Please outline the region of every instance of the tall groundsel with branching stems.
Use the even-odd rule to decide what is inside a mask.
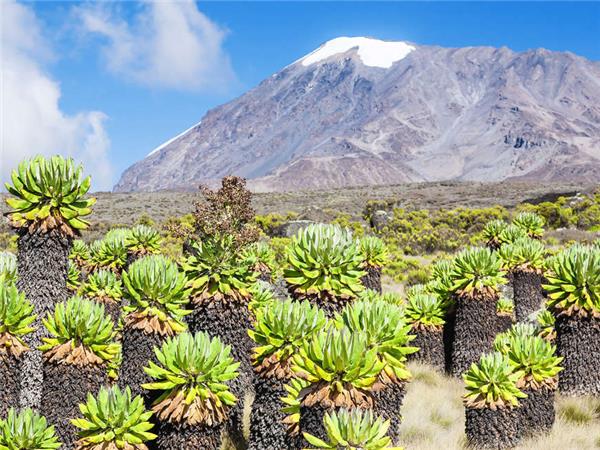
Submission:
[[[456,312],[456,302],[453,287],[454,283],[452,278],[453,264],[453,260],[442,259],[433,264],[431,272],[432,272],[431,279],[428,281],[426,291],[435,295],[442,301],[445,311],[443,332],[444,352],[444,365],[446,373],[450,373],[451,369],[453,343],[455,330]]]
[[[119,346],[114,339],[114,330],[111,318],[106,314],[103,306],[76,296],[65,302],[57,304],[53,313],[49,313],[43,321],[44,326],[50,336],[43,338],[44,344],[39,348],[43,351],[44,365],[44,382],[40,410],[50,422],[56,426],[57,433],[65,446],[72,446],[76,439],[76,432],[68,420],[77,416],[78,405],[85,400],[88,392],[96,393],[107,381],[108,364],[119,353]]]
[[[389,422],[380,417],[375,416],[371,410],[353,409],[342,409],[336,412],[327,413],[324,418],[323,425],[327,435],[327,439],[321,439],[305,432],[305,437],[310,446],[307,450],[331,449],[336,450],[353,450],[357,449],[374,450],[401,450],[401,447],[393,447],[391,438],[386,435],[389,426]]]
[[[131,235],[131,231],[126,228],[116,228],[109,231],[100,242],[97,251],[93,252],[92,264],[95,269],[104,269],[112,271],[119,276],[127,264],[128,251],[126,245],[127,240]]]
[[[135,225],[125,239],[125,245],[127,253],[127,259],[126,266],[129,266],[131,263],[140,258],[148,255],[160,253],[160,247],[162,242],[162,238],[159,232],[151,227],[144,225]]]
[[[350,231],[337,225],[319,224],[313,224],[299,231],[287,248],[287,264],[284,270],[284,277],[294,298],[300,300],[307,300],[320,307],[330,316],[339,311],[349,302],[355,299],[364,288],[360,280],[366,273],[363,269],[363,257],[359,243],[352,235]]]
[[[361,279],[364,286],[368,289],[374,290],[380,293],[382,292],[381,279],[381,275],[383,267],[386,263],[389,257],[388,250],[383,240],[375,236],[366,236],[360,239],[360,249],[363,260],[362,269],[367,273]]]
[[[255,256],[236,249],[236,241],[233,235],[207,237],[204,241],[192,244],[192,254],[184,261],[183,266],[188,279],[188,286],[191,291],[191,306],[192,312],[186,319],[191,332],[203,331],[220,338],[223,342],[232,347],[232,353],[236,361],[240,362],[240,375],[232,384],[233,393],[242,400],[235,405],[234,410],[230,416],[229,433],[236,447],[240,448],[246,446],[242,428],[243,402],[245,393],[252,388],[253,369],[250,360],[252,344],[247,332],[251,325],[251,313],[248,307],[252,297],[251,292],[258,275],[254,270],[257,261]]]
[[[55,450],[61,448],[61,443],[55,433],[54,427],[47,422],[46,418],[29,408],[19,410],[12,408],[8,411],[6,418],[0,418],[0,449],[5,450]]]
[[[89,225],[84,218],[92,213],[91,207],[95,202],[95,198],[85,198],[92,182],[90,177],[83,177],[83,168],[70,159],[59,156],[48,158],[37,156],[21,162],[11,175],[11,182],[7,182],[5,186],[10,195],[6,199],[9,210],[6,214],[18,237],[18,287],[33,305],[35,313],[40,320],[57,303],[68,298],[67,281],[67,262],[73,238]],[[28,335],[27,342],[33,351],[24,354],[21,405],[39,407],[41,388],[43,382],[41,354],[35,348],[40,344],[44,331],[39,325],[36,331]]]
[[[165,339],[186,330],[184,318],[188,313],[189,291],[186,287],[187,279],[175,262],[162,255],[150,255],[133,262],[123,274],[122,280],[125,287],[125,295],[129,303],[123,310],[122,353],[123,357],[119,374],[119,382],[122,387],[130,386],[134,395],[142,394],[141,384],[148,381],[143,369],[154,356],[154,346],[160,346]]]
[[[552,257],[546,276],[547,281],[544,287],[548,296],[548,308],[555,316],[556,343],[558,355],[564,358],[562,365],[564,369],[559,376],[559,389],[562,393],[570,395],[600,395],[600,249],[576,245]]]
[[[101,269],[90,274],[80,288],[78,293],[87,298],[103,305],[113,320],[115,326],[117,325],[121,314],[121,302],[123,295],[123,288],[122,281],[112,271],[105,269]]]
[[[482,231],[482,237],[486,242],[486,246],[492,250],[497,250],[501,245],[500,234],[509,224],[503,220],[498,219],[496,220],[492,220],[485,225]]]
[[[34,331],[32,325],[35,320],[34,308],[25,298],[24,294],[19,292],[15,286],[4,281],[0,281],[0,380],[0,417],[5,417],[8,408],[18,406],[22,360],[23,354],[30,350],[24,341],[25,336]]]
[[[501,245],[513,243],[518,240],[528,237],[527,232],[523,228],[518,226],[514,224],[510,224],[500,232],[498,236],[498,240]]]
[[[422,292],[408,295],[404,311],[404,316],[412,329],[411,333],[415,335],[415,339],[411,344],[415,347],[419,348],[419,351],[411,355],[410,359],[423,362],[430,365],[439,370],[444,370],[445,364],[445,359],[443,335],[443,330],[445,323],[446,311],[444,303],[437,295]]]
[[[529,316],[539,310],[544,302],[542,287],[542,280],[545,263],[545,248],[541,241],[530,238],[521,238],[513,243],[504,245],[499,249],[499,254],[503,262],[504,268],[512,274],[516,321],[522,321],[527,320]]]
[[[255,261],[252,270],[258,274],[260,280],[267,282],[271,282],[275,274],[276,268],[275,252],[271,247],[268,242],[261,240],[250,244],[243,249],[246,257],[247,258]]]
[[[367,337],[367,348],[377,350],[377,357],[384,365],[371,392],[374,402],[373,407],[376,413],[391,421],[390,435],[394,441],[399,441],[399,430],[401,419],[400,411],[406,391],[406,384],[410,379],[411,375],[406,365],[408,356],[417,352],[418,348],[412,345],[413,336],[411,326],[404,318],[402,309],[396,305],[381,300],[372,302],[358,301],[345,307],[335,320],[338,328],[347,329],[354,333],[364,333]]]
[[[322,425],[325,413],[344,407],[348,408],[357,407],[365,409],[372,409],[374,405],[373,391],[375,383],[379,381],[386,364],[379,356],[377,347],[370,347],[368,334],[361,332],[355,332],[345,328],[339,329],[332,328],[312,335],[294,356],[293,371],[306,382],[306,387],[299,392],[300,418],[300,431],[308,433],[322,439],[326,438]]]
[[[555,420],[555,410],[554,406],[555,392],[558,386],[558,374],[563,369],[559,366],[563,358],[556,356],[556,348],[552,344],[540,337],[531,335],[527,336],[515,335],[509,339],[505,348],[505,352],[514,371],[519,373],[521,378],[517,382],[517,386],[528,396],[522,399],[519,410],[521,427],[524,435],[536,434],[542,432],[549,432]]]
[[[521,212],[513,219],[512,224],[518,227],[524,231],[529,238],[536,239],[541,239],[544,233],[544,228],[545,222],[544,218],[534,213],[530,212]]]
[[[156,392],[157,396],[151,407],[158,420],[157,435],[157,447],[166,450],[194,450],[198,449],[217,450],[221,445],[221,436],[231,408],[238,400],[231,391],[229,385],[238,375],[239,364],[231,357],[231,347],[224,345],[220,339],[201,332],[190,334],[186,332],[175,337],[167,339],[160,348],[155,349],[157,363],[151,361],[145,370],[151,380],[144,388]]]
[[[254,386],[255,397],[251,414],[249,448],[255,450],[283,448],[299,448],[298,437],[289,434],[285,423],[286,415],[282,410],[280,399],[286,396],[285,384],[294,376],[292,368],[293,356],[303,344],[314,332],[323,330],[329,325],[323,311],[307,302],[286,301],[276,301],[267,307],[257,309],[254,328],[248,331],[255,345],[252,358],[255,373]]]
[[[491,350],[495,334],[498,327],[496,311],[500,285],[506,281],[502,267],[502,262],[496,253],[486,248],[477,247],[464,250],[455,257],[450,277],[452,281],[452,291],[456,299],[456,314],[451,362],[451,373],[458,377],[468,369],[473,362],[477,361],[484,352]]]
[[[513,318],[514,316],[514,301],[511,299],[501,294],[497,301],[496,308],[498,328],[497,329],[497,333],[501,333],[511,328],[514,322]]]
[[[154,425],[150,420],[152,415],[151,411],[146,410],[143,398],[139,396],[132,396],[130,389],[126,387],[122,392],[116,385],[109,388],[102,387],[96,396],[89,393],[85,402],[79,405],[80,416],[70,421],[78,431],[78,439],[75,444],[75,450],[103,450],[107,449],[148,450],[146,443],[155,439],[156,435],[151,432]]]
[[[468,444],[476,448],[502,449],[514,447],[521,441],[523,434],[520,426],[519,401],[527,396],[516,385],[523,375],[514,369],[505,355],[496,352],[482,355],[478,362],[473,363],[470,368],[463,376],[467,393],[463,397],[465,406],[466,418],[465,429]]]

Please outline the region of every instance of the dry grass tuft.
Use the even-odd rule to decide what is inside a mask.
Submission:
[[[402,408],[403,422],[401,428],[403,435],[403,445],[409,450],[436,450],[442,448],[449,450],[467,448],[464,433],[464,410],[461,399],[463,392],[463,385],[461,381],[443,375],[424,365],[412,364],[411,369],[414,376],[413,381],[408,386],[407,394]],[[559,397],[556,404],[557,418],[553,431],[547,435],[526,439],[517,450],[600,450],[600,398],[573,398]]]

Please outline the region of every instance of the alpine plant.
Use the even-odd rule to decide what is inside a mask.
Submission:
[[[193,243],[191,254],[183,264],[191,294],[192,313],[186,319],[191,332],[205,332],[218,337],[227,345],[232,346],[232,355],[240,364],[240,376],[233,381],[231,387],[233,393],[240,399],[245,399],[245,393],[252,388],[253,371],[250,359],[253,344],[246,331],[251,328],[252,316],[248,306],[252,296],[251,290],[257,279],[258,273],[254,271],[257,261],[255,257],[242,251],[237,248],[247,227],[243,227],[238,236],[230,235],[208,237],[200,243]],[[236,448],[242,448],[246,445],[243,430],[243,402],[239,401],[230,414],[230,421],[227,425],[227,432]]]
[[[292,357],[312,334],[327,327],[328,323],[323,311],[307,302],[298,302],[287,300],[257,310],[254,329],[247,331],[255,344],[252,360],[256,375],[254,379],[255,398],[250,419],[250,434],[249,445],[251,449],[282,448],[297,448],[296,438],[287,434],[286,415],[281,409],[280,399],[286,396],[285,383],[293,377],[292,364]]]
[[[540,216],[534,213],[528,212],[522,212],[513,219],[512,224],[522,229],[530,238],[539,239],[543,236],[544,232],[544,227],[545,223],[544,219]]]
[[[30,234],[38,230],[44,233],[58,228],[62,234],[72,237],[90,225],[83,218],[91,213],[91,206],[96,202],[95,198],[84,199],[91,185],[91,177],[82,178],[83,166],[76,166],[72,158],[66,159],[60,156],[53,156],[49,160],[39,155],[31,159],[21,162],[16,170],[12,171],[11,178],[12,184],[5,183],[6,190],[14,197],[7,197],[6,202],[11,210],[7,214],[12,226],[16,228],[27,228]]]
[[[502,243],[500,239],[500,235],[503,230],[508,227],[508,223],[503,220],[492,220],[485,225],[482,231],[482,236],[486,242],[486,246],[491,249],[495,250],[499,248]]]
[[[81,285],[81,272],[75,264],[69,262],[68,266],[67,279],[67,285],[68,289],[72,292],[77,292]]]
[[[82,240],[78,239],[73,241],[73,244],[69,256],[69,260],[75,264],[81,270],[87,268],[91,257],[90,252],[90,247]]]
[[[16,285],[32,304],[39,321],[59,302],[67,299],[70,294],[67,288],[67,263],[73,238],[88,226],[87,217],[92,212],[91,207],[97,201],[93,198],[86,198],[91,182],[90,176],[84,178],[82,166],[77,166],[72,159],[55,156],[48,158],[37,156],[20,163],[17,169],[11,173],[11,182],[5,184],[10,196],[5,199],[9,209],[6,214],[12,227],[16,229],[17,236],[19,278]],[[39,407],[42,384],[42,358],[37,348],[41,343],[43,329],[38,322],[36,330],[25,338],[32,351],[24,355],[21,382],[21,406]]]
[[[44,380],[40,410],[56,428],[57,433],[65,446],[72,448],[76,439],[76,431],[68,419],[78,416],[78,404],[85,401],[88,392],[96,393],[107,381],[108,363],[119,354],[119,344],[115,343],[113,324],[110,316],[106,315],[103,305],[75,296],[65,302],[58,304],[52,314],[49,313],[43,321],[48,337],[43,338],[44,343],[41,347],[44,359]]]
[[[362,283],[366,288],[381,292],[381,273],[382,269],[389,257],[388,250],[381,238],[374,236],[367,236],[360,239],[360,249],[363,261],[362,268],[366,273],[366,275],[362,277]]]
[[[521,407],[519,411],[521,415],[521,424],[524,434],[531,434],[550,431],[555,419],[555,410],[554,406],[555,392],[558,385],[558,374],[562,369],[560,365],[563,358],[556,356],[556,348],[549,342],[538,336],[514,336],[509,343],[507,355],[512,368],[522,376],[516,384],[528,397],[521,399]]]
[[[423,293],[408,295],[404,313],[406,320],[412,327],[412,332],[416,337],[412,344],[420,350],[411,356],[411,359],[417,360],[429,364],[438,369],[443,370],[445,366],[445,360],[443,334],[443,329],[445,324],[446,310],[442,302],[439,297],[433,294]]]
[[[148,448],[145,443],[155,439],[156,435],[150,431],[154,426],[150,420],[152,412],[145,409],[143,397],[139,396],[132,396],[130,389],[126,387],[122,392],[116,385],[109,388],[102,387],[96,396],[89,393],[85,402],[79,405],[80,417],[70,421],[78,430],[78,439],[75,446],[76,450],[103,450],[107,449],[140,450],[147,450]]]
[[[496,311],[496,304],[499,297],[499,287],[506,281],[502,267],[502,262],[496,253],[486,248],[477,247],[462,251],[455,258],[450,277],[452,281],[452,290],[456,298],[456,314],[454,326],[454,335],[452,343],[451,372],[454,376],[459,376],[467,370],[473,362],[477,361],[482,354],[491,350],[494,337],[498,328],[498,321]]]
[[[123,295],[123,288],[122,281],[111,271],[105,269],[101,269],[90,274],[82,285],[79,291],[81,295],[98,303],[103,304],[112,318],[114,323],[117,324],[120,314],[120,305]]]
[[[8,413],[5,419],[0,419],[0,450],[53,450],[58,449],[62,446],[54,432],[54,427],[49,425],[45,417],[40,415],[29,408],[18,410],[11,408]]]
[[[160,348],[155,349],[157,363],[150,361],[145,370],[151,380],[143,388],[156,392],[158,396],[151,407],[159,422],[157,443],[160,449],[219,449],[221,441],[221,434],[231,408],[237,400],[227,384],[237,377],[239,364],[231,356],[231,348],[224,345],[220,339],[201,332],[192,335],[186,332],[165,341]]]
[[[162,241],[160,234],[157,230],[145,225],[137,225],[131,229],[125,239],[125,244],[129,257],[130,262],[141,257],[151,254],[159,254]]]
[[[17,265],[17,257],[13,253],[7,252],[0,252],[0,283],[16,283],[18,274]]]
[[[548,296],[547,308],[555,315],[556,342],[558,355],[564,358],[563,365],[564,369],[559,378],[559,388],[561,392],[571,395],[600,395],[600,249],[575,245],[552,258],[546,277],[547,282],[544,286]]]
[[[340,227],[336,225],[315,224],[309,226],[298,232],[287,249],[287,266],[284,270],[284,277],[296,299],[307,299],[324,309],[330,315],[339,310],[349,301],[354,299],[364,289],[360,279],[366,274],[362,269],[363,259],[359,244],[352,236],[349,230]]]
[[[513,324],[514,308],[515,310],[514,302],[513,300],[502,295],[500,295],[496,304],[496,310],[498,327],[497,328],[497,333],[501,333],[511,328]]]
[[[270,284],[264,281],[258,280],[250,289],[251,299],[248,305],[249,310],[255,314],[259,309],[266,308],[270,307],[273,303],[279,302]]]
[[[332,328],[314,334],[304,342],[298,353],[293,356],[293,369],[297,376],[305,380],[308,386],[300,392],[300,431],[309,433],[321,439],[325,438],[322,428],[323,417],[326,412],[344,407],[358,407],[370,410],[375,405],[372,393],[375,384],[380,378],[387,363],[379,356],[378,347],[370,347],[369,336],[364,332],[355,332],[345,328],[339,329]]]
[[[123,274],[122,279],[125,289],[124,295],[129,304],[123,308],[123,330],[122,334],[123,358],[120,369],[119,382],[122,388],[129,385],[134,395],[142,394],[141,385],[148,380],[142,368],[154,357],[153,346],[160,346],[164,339],[186,330],[185,317],[189,312],[187,308],[189,301],[189,290],[186,286],[187,280],[185,275],[172,260],[162,255],[150,255],[133,262]]]
[[[93,264],[98,268],[109,269],[119,275],[127,263],[127,251],[126,242],[131,233],[130,230],[123,228],[118,228],[109,231],[101,241],[96,253],[94,253]]]
[[[545,264],[545,250],[544,246],[540,241],[529,238],[521,238],[513,243],[503,245],[498,252],[506,269],[512,273],[513,277],[514,300],[515,304],[515,313],[517,321],[524,321],[533,313],[541,307],[544,301],[542,289],[542,280]]]
[[[327,449],[338,450],[354,450],[358,449],[371,450],[400,450],[400,447],[392,447],[391,439],[387,434],[389,422],[380,417],[376,417],[371,410],[355,409],[340,409],[339,411],[325,414],[323,424],[327,437],[326,439],[321,439],[308,433],[303,434],[310,446],[307,450]]]
[[[470,368],[463,376],[467,393],[463,397],[465,406],[466,418],[465,430],[469,445],[478,448],[508,448],[516,446],[522,437],[523,431],[520,425],[520,414],[516,409],[519,405],[519,400],[527,397],[517,386],[522,374],[514,369],[509,362],[508,357],[499,353],[483,354],[479,361],[472,364]]]
[[[248,245],[243,251],[247,258],[255,261],[252,270],[259,274],[260,279],[267,282],[271,280],[272,276],[276,269],[275,253],[268,243],[264,241],[258,241]]]
[[[402,311],[399,307],[382,301],[374,302],[358,301],[345,307],[343,311],[336,317],[336,322],[339,328],[345,328],[354,333],[364,332],[367,336],[368,349],[376,349],[378,359],[384,363],[383,369],[378,376],[378,382],[372,391],[375,411],[391,422],[391,435],[393,440],[397,442],[401,418],[400,411],[406,389],[405,385],[411,376],[406,364],[409,355],[413,354],[419,350],[412,342],[415,337],[411,333],[411,326],[405,319]]]
[[[507,354],[510,348],[511,342],[516,338],[535,336],[536,332],[536,328],[533,324],[527,323],[516,323],[509,329],[497,335],[494,340],[494,350],[503,354]]]
[[[542,309],[538,314],[536,319],[537,323],[538,331],[538,335],[544,339],[554,343],[555,337],[556,339],[555,322],[556,320],[554,315],[547,309]]]
[[[17,405],[19,401],[19,391],[21,372],[22,354],[29,349],[23,338],[34,330],[32,325],[36,318],[33,312],[33,307],[25,298],[24,294],[19,292],[14,285],[0,281],[0,376],[2,383],[0,390],[0,417],[5,417],[9,405]]]
[[[522,228],[514,224],[510,224],[504,229],[500,233],[498,237],[499,242],[503,245],[512,243],[520,239],[528,237],[527,232]]]

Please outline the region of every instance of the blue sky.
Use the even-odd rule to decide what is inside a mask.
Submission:
[[[161,143],[199,121],[207,110],[238,96],[281,68],[313,50],[326,40],[339,36],[368,36],[389,40],[406,40],[418,44],[460,47],[480,45],[505,46],[518,51],[538,47],[573,52],[594,60],[600,60],[600,3],[448,2],[348,2],[218,2],[147,4],[133,2],[95,3],[59,2],[18,3],[12,1],[3,4],[3,28],[4,66],[14,70],[3,89],[11,88],[12,98],[3,98],[2,111],[17,111],[13,118],[4,119],[1,155],[4,167],[0,174],[5,178],[8,166],[28,153],[64,151],[84,161],[90,172],[96,176],[96,188],[108,189],[117,181],[122,171]]]

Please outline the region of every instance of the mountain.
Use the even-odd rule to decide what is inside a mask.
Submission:
[[[237,99],[209,111],[197,125],[164,144],[126,170],[115,187],[115,191],[151,191],[165,189],[195,189],[199,183],[210,183],[227,174],[236,174],[250,179],[249,185],[258,191],[290,190],[422,181],[455,180],[495,181],[509,179],[591,181],[600,179],[600,64],[568,52],[554,52],[543,49],[515,52],[507,48],[474,47],[446,48],[363,38],[336,38],[271,76]]]

